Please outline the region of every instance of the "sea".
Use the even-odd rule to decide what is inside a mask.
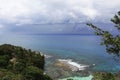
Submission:
[[[54,80],[64,80],[68,77],[81,77],[79,76],[74,74],[74,72],[70,75],[67,74],[68,73],[61,72],[65,75],[61,75],[58,74],[58,69],[59,69],[58,67],[56,71],[53,69],[56,69],[54,65],[52,64],[58,59],[72,59],[72,61],[76,62],[76,63],[88,65],[94,65],[92,64],[96,65],[89,70],[90,71],[97,71],[114,72],[112,73],[120,71],[120,62],[116,61],[115,57],[106,52],[105,46],[101,46],[100,44],[101,40],[101,37],[94,35],[65,35],[61,34],[57,35],[52,34],[50,35],[38,35],[40,34],[34,35],[25,35],[21,34],[21,35],[10,35],[4,36],[6,35],[1,35],[0,42],[0,44],[5,44],[5,43],[14,45],[19,46],[21,46],[25,48],[34,50],[39,51],[46,55],[50,56],[50,58],[48,59],[46,59],[46,66],[45,64],[46,73],[51,74],[49,75],[56,79]],[[89,79],[78,78],[74,80],[91,80]],[[60,75],[58,77],[56,75]],[[66,77],[65,74],[67,75]],[[59,72],[60,74],[60,71]]]

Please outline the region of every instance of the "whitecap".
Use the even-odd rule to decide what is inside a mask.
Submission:
[[[88,65],[80,64],[76,62],[73,62],[72,59],[59,59],[57,60],[64,64],[68,65],[71,70],[74,71],[80,71],[84,70],[88,67],[90,66]]]

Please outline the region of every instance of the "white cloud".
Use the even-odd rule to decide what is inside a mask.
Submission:
[[[0,25],[0,29],[4,27],[4,25]]]
[[[95,20],[99,21],[108,19],[112,17],[119,9],[120,11],[120,0],[0,0],[0,20],[9,23],[23,24],[28,23],[50,23],[63,22],[68,20],[70,22],[82,22],[88,20]]]

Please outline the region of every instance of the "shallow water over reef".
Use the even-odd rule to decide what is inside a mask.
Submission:
[[[91,75],[87,77],[72,77],[61,79],[58,80],[66,80],[70,79],[77,80],[92,80],[93,76]]]

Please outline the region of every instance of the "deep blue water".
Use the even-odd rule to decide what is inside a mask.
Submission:
[[[16,35],[8,36],[3,35],[5,36],[1,36],[0,43],[2,44],[7,43],[15,45],[22,46],[26,48],[31,48],[29,49],[37,50],[50,55],[54,56],[56,58],[70,58],[77,62],[82,63],[92,64],[96,64],[96,65],[93,69],[93,70],[108,71],[114,72],[115,71],[119,71],[120,69],[120,64],[113,59],[113,56],[112,56],[107,53],[106,52],[105,47],[100,45],[100,37],[93,35]]]

